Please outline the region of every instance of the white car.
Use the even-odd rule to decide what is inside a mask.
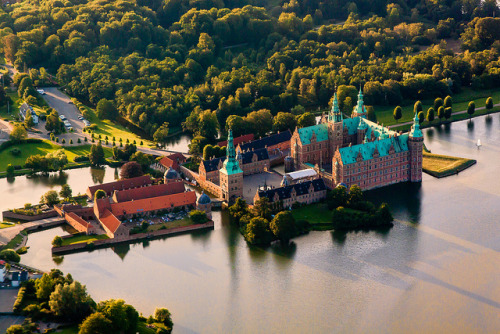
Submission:
[[[63,115],[59,115],[59,118],[64,121],[65,119],[66,121],[66,117]]]
[[[71,127],[71,123],[68,121],[64,121],[64,125],[67,127]]]
[[[86,126],[90,126],[92,124],[87,120],[83,120],[84,125]]]
[[[45,91],[42,89],[37,89],[37,92],[41,95],[45,95]]]

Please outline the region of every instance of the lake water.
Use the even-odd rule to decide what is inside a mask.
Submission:
[[[376,202],[388,201],[396,219],[394,227],[387,231],[350,233],[316,232],[297,238],[288,246],[274,245],[266,249],[249,247],[224,214],[215,213],[216,230],[65,256],[54,261],[51,256],[50,243],[54,236],[66,233],[61,227],[30,235],[28,244],[31,248],[22,258],[23,263],[47,270],[58,267],[86,285],[94,299],[123,298],[147,316],[157,307],[168,307],[173,315],[175,333],[271,333],[294,332],[315,333],[348,332],[392,333],[411,332],[498,333],[500,329],[500,236],[499,221],[500,179],[497,172],[500,166],[500,115],[495,114],[490,118],[478,117],[470,127],[465,121],[424,131],[426,145],[432,152],[472,158],[478,161],[476,165],[458,175],[439,180],[424,174],[422,186],[404,184],[369,192],[368,197]],[[7,208],[37,201],[43,192],[65,182],[50,180],[17,178],[13,184],[0,179],[3,192],[2,207]],[[83,192],[89,183],[112,180],[116,171],[107,168],[103,176],[93,177],[88,169],[67,171],[67,181],[76,193]],[[474,145],[479,137],[484,145],[479,149]]]

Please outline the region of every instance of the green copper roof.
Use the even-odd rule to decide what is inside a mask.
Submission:
[[[355,163],[360,152],[363,160],[369,160],[373,158],[373,154],[377,148],[380,157],[389,155],[389,151],[392,144],[394,146],[395,152],[399,152],[408,151],[408,134],[404,134],[399,136],[383,139],[361,144],[348,147],[340,148],[339,150],[343,164],[345,165]]]
[[[229,131],[227,145],[227,159],[224,160],[223,166],[220,171],[225,174],[227,175],[231,175],[240,173],[244,173],[243,172],[239,166],[238,160],[236,158],[236,154],[233,139],[232,130],[230,129]]]
[[[298,129],[298,131],[302,145],[307,145],[311,143],[311,137],[314,133],[316,136],[316,142],[319,142],[328,140],[328,128],[326,124],[322,123],[323,124],[319,124],[311,126]]]
[[[334,93],[334,97],[332,105],[332,109],[330,111],[328,119],[330,121],[337,122],[341,122],[343,118],[342,114],[340,111],[338,103],[337,95],[338,94]]]
[[[357,104],[354,111],[355,112],[359,114],[367,113],[366,112],[366,110],[364,106],[363,95],[362,90],[360,85],[360,89],[359,91]]]
[[[420,129],[419,122],[418,114],[416,113],[415,112],[414,123],[410,131],[410,135],[415,138],[419,138],[423,137],[423,135]]]
[[[354,117],[356,118],[347,118],[343,120],[343,127],[346,128],[347,128],[349,136],[357,133],[357,126],[358,128],[360,118],[358,117]]]

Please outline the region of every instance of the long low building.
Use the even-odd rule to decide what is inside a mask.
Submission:
[[[327,188],[322,178],[310,181],[264,190],[258,190],[254,198],[254,203],[255,203],[262,198],[267,198],[271,204],[280,202],[283,208],[291,208],[293,204],[297,203],[302,204],[309,204],[321,201],[326,198],[327,192]]]
[[[112,196],[115,190],[125,190],[129,189],[143,187],[152,185],[152,178],[148,175],[143,175],[135,178],[125,179],[107,183],[91,186],[88,187],[86,193],[89,199],[93,200],[95,192],[98,190],[103,190],[107,196]]]

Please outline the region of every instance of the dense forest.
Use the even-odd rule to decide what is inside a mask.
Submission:
[[[112,100],[122,116],[152,135],[165,121],[171,126],[183,124],[186,130],[196,134],[205,133],[207,121],[224,131],[227,118],[231,115],[247,116],[252,111],[268,110],[273,116],[280,112],[303,113],[305,109],[327,108],[336,86],[345,89],[339,103],[345,112],[356,102],[349,86],[363,86],[367,105],[398,105],[405,99],[423,99],[457,93],[464,87],[479,89],[500,87],[500,10],[495,0],[373,0],[354,0],[349,2],[337,0],[272,1],[254,0],[90,0],[25,0],[11,6],[4,7],[0,14],[0,46],[8,60],[20,69],[28,69],[34,84],[39,80],[40,73],[52,73],[69,94],[94,106],[102,99]],[[447,43],[459,40],[462,50],[452,50]]]

